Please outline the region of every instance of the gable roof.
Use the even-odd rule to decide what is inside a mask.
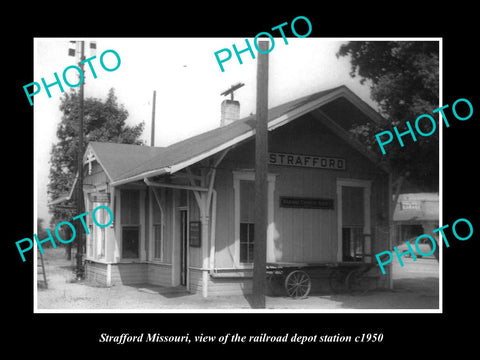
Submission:
[[[174,173],[180,170],[217,153],[255,135],[255,114],[221,127],[216,128],[176,143],[164,148],[110,143],[91,142],[89,146],[94,153],[96,158],[105,170],[113,186],[135,181],[148,177],[169,173]],[[357,111],[356,118],[361,118],[361,121],[372,121],[378,123],[385,121],[378,113],[345,86],[340,86],[335,88],[322,91],[293,100],[275,107],[268,110],[268,127],[269,131],[286,124],[311,111],[327,105],[333,107],[329,111],[335,112],[342,111]],[[326,108],[325,112],[321,112],[320,120],[331,129],[373,161],[376,161],[376,156],[350,137],[348,133],[349,123],[334,122],[329,116]],[[344,104],[337,104],[337,106],[331,106],[336,100],[348,101]],[[352,109],[346,109],[349,105]]]
[[[162,147],[153,147],[128,144],[115,143],[97,142],[92,141],[88,145],[84,158],[84,160],[91,149],[96,159],[105,171],[110,181],[114,181],[121,178],[122,174],[127,172],[148,160],[162,155],[166,149]]]

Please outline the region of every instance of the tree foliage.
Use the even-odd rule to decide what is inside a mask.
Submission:
[[[426,191],[438,189],[439,126],[438,121],[438,116],[433,116],[432,111],[439,107],[439,53],[438,42],[434,41],[352,41],[342,45],[337,53],[337,57],[349,55],[351,64],[351,76],[360,78],[360,83],[367,83],[370,87],[372,99],[379,104],[380,113],[389,121],[381,126],[365,125],[358,126],[351,129],[352,134],[388,161],[394,172],[394,176],[399,177],[409,175],[409,181]],[[417,117],[423,114],[431,114],[437,121],[437,130],[430,137],[423,137],[417,134],[416,143],[407,135],[402,138],[405,144],[402,148],[395,140],[386,146],[387,155],[382,155],[375,137],[376,133],[386,130],[393,132],[393,126],[397,126],[400,133],[407,130],[405,123],[408,120],[413,127]],[[432,125],[426,121],[421,123],[421,129],[427,133],[432,129]]]
[[[60,109],[63,113],[61,121],[57,128],[57,134],[58,142],[53,145],[51,151],[48,193],[51,200],[66,194],[71,190],[77,170],[77,163],[79,108],[79,92],[73,91],[64,93],[61,99]],[[114,89],[111,88],[105,101],[95,98],[85,98],[84,103],[84,140],[83,149],[87,147],[88,142],[93,141],[124,143],[142,145],[140,138],[144,127],[144,123],[134,126],[125,125],[128,117],[128,112],[123,105],[118,104]],[[74,210],[69,209],[68,206],[74,207],[74,200],[72,199],[57,206],[50,206],[49,211],[53,214],[52,224],[62,220],[67,220],[77,215]]]
[[[37,237],[41,240],[42,240],[48,237],[48,234],[45,227],[44,226],[43,221],[44,223],[44,219],[40,218],[37,217],[37,227],[36,231]],[[46,242],[45,245],[51,244],[50,242]]]

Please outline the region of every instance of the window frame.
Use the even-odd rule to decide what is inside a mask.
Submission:
[[[164,191],[160,191],[160,195],[155,188],[149,188],[149,248],[148,261],[165,264],[167,264],[166,260],[165,227],[165,211],[163,207],[162,200],[165,200],[166,198]],[[156,233],[155,228],[156,226],[160,226],[160,257],[156,257],[156,239],[155,237]],[[154,206],[157,206],[159,209],[160,217],[161,217],[159,222],[158,219],[154,219]],[[160,201],[160,206],[157,201],[157,196]]]
[[[140,258],[140,236],[141,238],[140,229],[140,225],[130,224],[123,224],[121,225],[122,237],[122,243],[121,258],[124,260],[139,260]],[[133,229],[137,230],[138,236],[137,242],[138,240],[137,250],[138,256],[136,257],[125,257],[124,254],[125,247],[124,244],[125,244],[124,239],[124,233],[125,229]]]
[[[365,255],[365,246],[364,227],[357,225],[346,225],[342,227],[342,262],[363,262]],[[348,229],[348,239],[344,238],[344,231]],[[348,255],[346,254],[346,250],[344,246],[346,241],[348,244]],[[347,260],[344,258],[351,257],[351,259]],[[360,233],[355,234],[356,231],[360,231]],[[361,236],[355,236],[359,234]]]
[[[105,206],[110,207],[110,203],[106,202],[92,201],[90,199],[90,194],[95,192],[104,193],[109,193],[108,189],[106,185],[99,185],[94,188],[84,192],[84,200],[85,208],[90,216],[85,216],[85,224],[89,234],[86,233],[85,254],[86,259],[89,260],[105,263],[107,259],[108,241],[107,228],[103,227],[99,227],[94,224],[92,218],[91,218],[93,210],[99,206]],[[97,234],[101,234],[101,241],[99,244]]]
[[[255,244],[255,223],[249,222],[240,222],[240,229],[239,258],[239,262],[242,264],[253,264],[253,252],[251,259],[250,256],[249,245],[254,246]],[[241,231],[241,229],[242,225],[247,225],[247,240],[246,242],[242,242]],[[247,261],[242,261],[242,245],[246,245],[247,252],[246,255]],[[253,226],[253,241],[251,241],[250,236],[251,231],[250,230],[251,226]]]
[[[337,188],[337,261],[343,262],[343,245],[342,236],[343,232],[342,205],[343,207],[342,190],[342,186],[353,187],[358,187],[363,189],[363,201],[364,209],[363,213],[364,217],[363,226],[363,235],[364,239],[363,248],[363,262],[368,263],[372,263],[372,256],[371,252],[372,248],[371,237],[371,213],[372,209],[371,206],[372,180],[348,178],[337,178],[336,184]]]
[[[144,232],[145,224],[145,189],[133,186],[129,186],[120,189],[120,197],[118,203],[118,212],[120,216],[118,223],[118,235],[120,239],[120,245],[118,249],[118,254],[116,253],[117,258],[119,262],[140,262],[145,261],[146,256],[145,249],[145,236]],[[137,192],[139,208],[138,224],[126,223],[123,222],[122,213],[122,204],[125,200],[125,191],[132,191]],[[124,249],[123,238],[123,231],[124,227],[138,227],[138,257],[124,257],[123,254]]]
[[[255,175],[254,171],[233,171],[234,206],[234,267],[237,269],[253,269],[253,263],[244,263],[240,262],[240,201],[241,197],[240,192],[240,181],[255,181]],[[274,262],[275,260],[273,236],[274,236],[274,195],[276,178],[277,174],[273,174],[269,173],[267,177],[268,186],[267,190],[268,196],[268,213],[267,220],[268,224],[267,231],[267,262]]]
[[[106,236],[107,236],[105,227],[100,227],[96,225],[92,228],[93,232],[93,248],[94,258],[97,260],[101,260],[106,261],[106,245],[107,241]],[[109,204],[105,202],[92,202],[93,210],[99,206],[109,206]],[[100,223],[104,224],[106,222],[100,221]],[[100,239],[98,239],[98,234],[100,234]],[[104,209],[100,209],[101,211],[105,211]]]

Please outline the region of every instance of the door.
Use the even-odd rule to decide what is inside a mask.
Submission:
[[[338,213],[338,261],[347,262],[371,262],[371,256],[370,201],[370,181],[345,179],[337,181]]]
[[[186,286],[187,282],[187,269],[188,265],[187,260],[188,242],[188,211],[182,208],[180,211],[180,285]]]
[[[364,192],[362,187],[342,186],[342,235],[342,261],[361,261],[364,253],[363,233],[364,227]]]

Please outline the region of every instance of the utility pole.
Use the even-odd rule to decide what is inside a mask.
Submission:
[[[153,100],[152,115],[151,134],[151,146],[153,147],[155,144],[155,114],[156,96],[156,92],[154,89],[153,94]]]
[[[70,41],[70,47],[67,55],[77,57],[79,64],[81,79],[79,93],[79,114],[78,135],[77,158],[77,172],[78,172],[76,184],[76,207],[77,215],[80,215],[84,213],[83,182],[83,178],[84,130],[84,90],[85,78],[84,65],[83,61],[85,60],[85,41]],[[84,272],[82,263],[84,239],[84,230],[82,222],[77,222],[75,228],[77,241],[76,268],[76,278],[79,279],[83,278]],[[96,42],[92,40],[89,44],[90,50],[90,55],[96,52]],[[78,43],[80,46],[80,55],[78,58]]]
[[[268,187],[267,183],[268,169],[267,159],[268,147],[268,56],[269,41],[260,41],[257,64],[257,83],[256,106],[256,125],[255,148],[255,225],[254,252],[253,285],[253,297],[252,302],[253,308],[265,308],[266,263],[266,255],[268,216],[268,204],[267,193]]]
[[[76,203],[78,216],[84,212],[83,190],[83,146],[84,138],[83,134],[84,130],[84,85],[85,81],[81,82],[79,94],[79,126],[77,162],[78,175],[77,184],[77,199]],[[83,247],[83,226],[78,222],[76,229],[77,246],[76,263],[76,275],[77,279],[83,278],[84,273],[82,263]],[[84,79],[85,79],[84,66],[82,62],[85,58],[84,51],[84,41],[80,41],[80,45],[81,49],[79,66]]]

